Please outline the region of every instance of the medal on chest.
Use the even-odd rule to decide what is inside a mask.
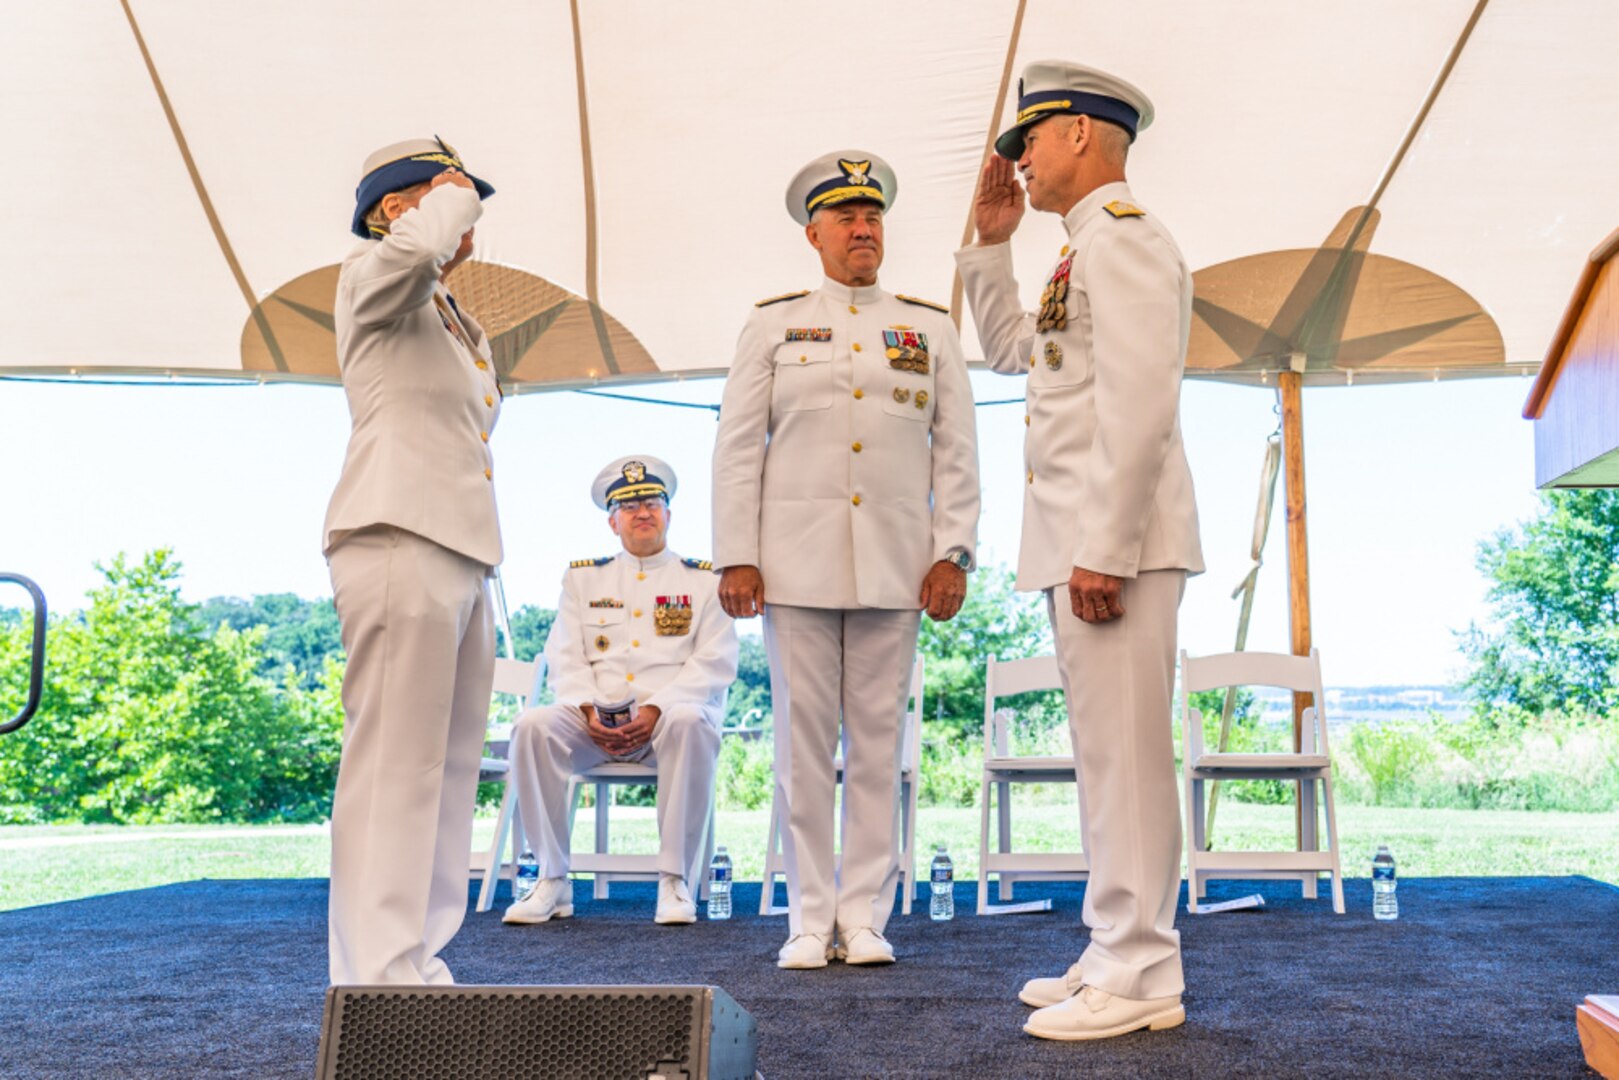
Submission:
[[[689,634],[692,620],[692,604],[690,595],[674,595],[670,596],[656,596],[653,616],[656,635],[661,636],[683,636]]]
[[[1066,302],[1068,295],[1073,256],[1069,254],[1059,262],[1041,295],[1041,305],[1037,322],[1037,332],[1044,332],[1051,329],[1062,330],[1066,328],[1068,312]]]
[[[883,331],[885,354],[892,368],[925,375],[929,373],[930,359],[926,334],[915,330],[894,328]]]

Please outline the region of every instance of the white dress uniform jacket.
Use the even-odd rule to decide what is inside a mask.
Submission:
[[[559,704],[579,705],[634,696],[638,706],[653,705],[665,713],[681,703],[701,707],[716,728],[722,720],[727,693],[737,671],[738,645],[733,620],[719,607],[716,576],[705,564],[684,560],[667,548],[643,561],[625,551],[612,558],[575,563],[565,574],[559,608],[544,648],[549,680]]]
[[[852,288],[828,279],[815,291],[758,306],[743,329],[724,392],[714,458],[715,566],[757,566],[763,575],[767,602],[798,607],[918,609],[921,584],[930,567],[956,549],[973,554],[980,501],[974,408],[959,339],[948,314],[928,304],[903,300],[875,286]],[[925,334],[928,363],[926,374],[895,366],[888,356],[884,332]]]
[[[1070,258],[1066,328],[1036,332],[1036,317],[1024,311],[1013,274],[1010,244],[965,248],[955,255],[988,364],[1002,374],[1027,374],[1026,492],[1016,587],[1029,592],[1066,584],[1074,567],[1126,578],[1154,569],[1203,570],[1192,480],[1180,432],[1178,408],[1193,289],[1191,275],[1174,241],[1156,219],[1134,208],[1127,184],[1120,182],[1102,186],[1075,205],[1064,218],[1070,238],[1057,265]]]
[[[476,191],[444,184],[428,192],[415,209],[396,219],[387,238],[363,241],[345,258],[337,285],[336,332],[343,380],[353,427],[341,476],[330,503],[324,526],[323,548],[327,553],[349,532],[372,525],[394,525],[492,567],[503,560],[488,439],[500,412],[500,395],[488,342],[479,324],[452,304],[438,276],[444,262],[483,211]]]

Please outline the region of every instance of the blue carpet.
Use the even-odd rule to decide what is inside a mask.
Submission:
[[[923,904],[888,927],[901,961],[892,967],[783,972],[772,965],[786,919],[756,917],[758,885],[739,883],[736,920],[683,927],[654,927],[652,885],[620,885],[610,901],[591,901],[589,880],[576,883],[577,917],[538,927],[505,927],[496,912],[471,915],[445,956],[463,984],[707,983],[723,987],[760,1021],[760,1069],[768,1080],[796,1077],[1424,1077],[1586,1077],[1574,1024],[1574,1007],[1585,993],[1619,991],[1619,889],[1584,878],[1404,879],[1399,922],[1375,923],[1366,880],[1347,883],[1348,915],[1334,916],[1327,901],[1301,901],[1296,883],[1218,883],[1212,901],[1260,890],[1269,902],[1264,911],[1179,917],[1185,952],[1188,1023],[1179,1029],[1088,1044],[1053,1044],[1020,1034],[1025,1009],[1014,997],[1024,978],[1061,972],[1081,948],[1080,885],[1024,885],[1018,898],[1056,897],[1052,914],[973,917],[974,885],[958,883],[956,920],[932,924]],[[0,913],[0,1075],[7,1078],[310,1077],[313,1073],[326,971],[325,880],[204,881]]]

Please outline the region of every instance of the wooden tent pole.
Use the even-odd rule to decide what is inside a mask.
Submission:
[[[1278,391],[1281,406],[1286,504],[1287,546],[1291,650],[1295,655],[1308,656],[1312,648],[1311,634],[1302,412],[1302,374],[1296,370],[1280,373]],[[1293,701],[1293,751],[1301,752],[1303,712],[1313,704],[1310,693],[1295,693]],[[1303,840],[1302,799],[1295,798],[1296,834]]]

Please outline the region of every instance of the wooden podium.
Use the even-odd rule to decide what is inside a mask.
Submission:
[[[1577,1024],[1580,1041],[1588,1066],[1607,1080],[1619,1080],[1619,995],[1589,995],[1577,1010]]]

